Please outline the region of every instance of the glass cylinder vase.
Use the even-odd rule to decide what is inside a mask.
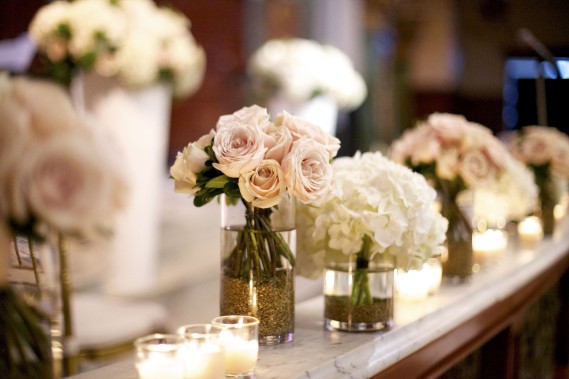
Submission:
[[[294,273],[296,236],[295,221],[295,200],[287,195],[277,206],[269,208],[259,208],[241,200],[234,204],[228,204],[227,198],[221,196],[221,260],[220,315],[247,315],[259,318],[259,344],[264,345],[272,345],[292,341],[294,334]]]
[[[367,260],[359,258],[355,255],[346,256],[340,253],[332,253],[328,252],[326,256],[326,263],[324,273],[324,309],[325,327],[329,330],[339,330],[352,332],[388,330],[393,326],[394,288],[394,266],[392,258],[378,253],[371,259]]]
[[[10,285],[10,290],[6,290],[2,295],[3,308],[12,309],[5,312],[3,316],[9,319],[16,320],[12,326],[7,328],[12,333],[7,348],[11,350],[11,358],[15,359],[12,369],[23,370],[28,373],[26,377],[40,377],[48,379],[54,379],[63,377],[63,318],[61,292],[61,278],[59,245],[54,242],[43,241],[39,242],[26,236],[13,235],[9,250],[10,260],[10,266],[8,272],[8,281]],[[16,352],[27,352],[20,355]]]
[[[460,283],[467,282],[471,277],[473,273],[474,256],[472,242],[473,229],[469,220],[457,202],[457,198],[456,194],[442,193],[440,198],[441,204],[441,214],[449,221],[446,236],[446,251],[443,255],[442,259],[443,265],[443,276],[456,283]]]
[[[558,186],[553,178],[545,178],[539,181],[539,207],[538,214],[541,221],[543,233],[544,236],[551,236],[554,232],[556,223],[554,210],[558,202],[559,197],[557,188]]]

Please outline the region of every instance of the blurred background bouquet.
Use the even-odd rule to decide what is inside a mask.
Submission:
[[[553,127],[537,126],[526,126],[516,135],[510,143],[510,150],[515,158],[524,164],[534,173],[535,183],[539,189],[539,213],[542,217],[543,228],[545,234],[552,234],[554,226],[554,208],[560,202],[562,195],[566,192],[567,180],[569,176],[569,137],[564,133]]]
[[[189,29],[191,23],[184,15],[170,8],[158,7],[152,0],[79,0],[71,2],[58,0],[47,4],[38,11],[29,27],[30,35],[37,45],[49,75],[65,84],[69,84],[78,70],[92,70],[104,77],[115,77],[122,84],[129,87],[139,88],[161,81],[172,84],[174,96],[183,97],[191,94],[200,86],[205,70],[205,55],[203,49],[197,45]]]
[[[107,234],[112,230],[114,212],[121,207],[126,189],[120,171],[114,164],[117,158],[109,140],[74,110],[70,99],[64,88],[51,82],[33,80],[23,77],[11,79],[3,73],[0,77],[0,222],[0,325],[2,331],[0,372],[10,378],[23,377],[51,378],[58,375],[58,366],[54,361],[61,358],[62,350],[61,299],[62,293],[59,266],[60,258],[58,248],[61,236]],[[24,281],[16,269],[23,267],[23,262],[30,262],[35,278],[32,282]],[[8,271],[12,285],[8,285]],[[45,249],[38,246],[55,246]]]

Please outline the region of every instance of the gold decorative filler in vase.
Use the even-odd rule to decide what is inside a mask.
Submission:
[[[221,273],[220,315],[249,315],[259,319],[259,343],[266,345],[276,344],[291,341],[294,333],[294,291],[295,241],[296,230],[295,225],[295,208],[294,199],[287,195],[275,208],[258,208],[244,201],[238,204],[228,206],[223,195],[221,201],[222,222],[221,233]]]
[[[370,258],[371,237],[365,236],[362,249],[358,254],[349,256],[334,254],[327,254],[324,272],[324,309],[325,327],[330,330],[357,331],[374,331],[390,329],[393,325],[394,297],[394,264],[393,257],[377,254]]]

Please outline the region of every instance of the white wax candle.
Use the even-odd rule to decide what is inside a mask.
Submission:
[[[408,271],[398,270],[396,276],[396,287],[399,297],[408,300],[418,300],[426,298],[430,294],[434,293],[440,285],[441,280],[442,270],[440,266],[436,267],[425,262],[421,270],[410,270]]]
[[[525,219],[518,224],[518,236],[522,242],[537,242],[543,238],[543,232],[540,220],[537,217],[533,216]]]
[[[258,343],[257,339],[253,340],[247,340],[228,331],[223,331],[220,337],[225,353],[225,370],[226,374],[248,373],[253,371],[256,365],[258,353]]]
[[[216,344],[207,342],[202,343],[198,346],[189,342],[181,348],[181,357],[183,361],[185,375],[184,379],[217,379],[224,378],[224,357],[223,350]]]
[[[146,360],[140,362],[136,365],[138,373],[140,379],[184,379],[184,368],[180,361],[174,357],[166,357],[160,354],[150,354]]]
[[[507,246],[507,237],[503,231],[499,230],[489,229],[483,232],[473,232],[472,244],[474,253],[479,255],[490,256],[494,256],[500,254],[504,252]]]

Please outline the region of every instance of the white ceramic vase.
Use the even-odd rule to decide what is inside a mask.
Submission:
[[[171,105],[171,88],[164,85],[155,85],[135,90],[128,89],[119,85],[115,80],[92,74],[82,74],[72,84],[71,92],[76,104],[108,131],[115,140],[122,156],[123,162],[119,162],[127,176],[128,193],[126,206],[118,215],[110,250],[108,277],[104,281],[104,288],[108,293],[127,296],[143,294],[153,287],[156,278],[161,208],[161,187],[167,175],[167,152]]]

